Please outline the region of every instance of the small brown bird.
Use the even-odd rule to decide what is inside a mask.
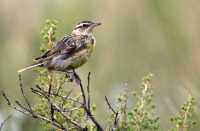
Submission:
[[[76,25],[71,34],[64,37],[64,38],[57,42],[57,44],[51,49],[46,52],[41,56],[35,59],[36,61],[35,63],[30,66],[29,66],[18,71],[18,73],[37,67],[44,67],[48,69],[49,70],[66,72],[67,76],[72,80],[74,80],[77,76],[74,70],[79,67],[86,63],[89,58],[91,55],[94,49],[96,41],[95,38],[92,33],[94,28],[102,24],[98,22],[86,21],[82,21]]]

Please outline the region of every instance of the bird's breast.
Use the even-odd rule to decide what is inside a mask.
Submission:
[[[89,43],[86,43],[86,47],[79,51],[75,53],[74,53],[72,57],[68,58],[68,60],[66,60],[65,65],[67,68],[67,69],[76,68],[77,68],[81,66],[87,62],[87,61],[90,57],[94,50],[95,46],[95,40],[91,39]]]

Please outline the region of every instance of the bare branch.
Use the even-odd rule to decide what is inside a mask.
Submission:
[[[19,85],[21,90],[21,93],[24,99],[30,110],[32,110],[31,106],[29,102],[24,93],[22,80],[21,75],[22,74],[18,74],[19,81]]]
[[[33,117],[31,113],[27,111],[21,111],[23,114],[32,116],[33,118],[39,119],[48,123],[49,123],[55,127],[56,127],[63,130],[64,131],[68,131],[67,128],[66,128],[61,124],[56,121],[57,120],[53,121],[50,119],[46,117],[39,114],[35,114],[35,116]]]
[[[49,83],[48,95],[49,97],[51,93],[52,85],[53,75],[51,71],[50,71],[48,76],[49,80],[49,81],[48,85]]]
[[[51,112],[51,117],[52,121],[56,121],[56,119],[54,119],[54,114],[55,110],[60,113],[63,117],[71,123],[78,129],[82,130],[84,129],[83,127],[73,120],[69,116],[65,115],[64,111],[62,111],[62,109],[57,106],[50,101],[50,97],[51,95],[53,96],[55,95],[63,98],[64,101],[68,100],[70,98],[68,98],[71,93],[71,91],[68,93],[66,97],[61,96],[56,93],[50,92],[50,95],[49,93],[48,95],[49,92],[46,92],[40,88],[37,89],[41,89],[40,91],[38,90],[32,89],[32,91],[38,94],[44,98],[45,98],[47,99],[49,104],[50,104]]]
[[[111,108],[111,110],[115,115],[117,113],[113,108],[110,103],[106,95],[105,98],[107,104],[109,108],[110,110]]]
[[[97,127],[98,131],[104,131],[102,127],[92,114],[90,110],[87,109],[87,107],[84,107],[84,109],[88,116],[92,121],[95,125]]]
[[[50,106],[51,112],[51,120],[54,121],[54,113],[53,104],[49,104],[52,106]]]
[[[72,92],[72,90],[65,96],[63,96],[56,93],[51,92],[51,96],[58,97],[60,98],[64,101],[69,100],[79,104],[81,105],[84,104],[79,101],[71,97],[69,97]],[[41,97],[47,97],[48,92],[41,89],[42,90],[36,90],[38,89],[31,88],[32,92],[35,94],[40,96]]]
[[[90,109],[91,108],[90,97],[90,74],[92,73],[88,72],[87,94],[85,94],[84,88],[81,81],[80,77],[75,73],[77,80],[78,82],[79,80],[79,85],[83,102],[80,102],[79,100],[72,97],[70,97],[72,90],[68,92],[65,96],[61,95],[57,92],[56,93],[51,91],[51,83],[50,81],[49,90],[46,91],[38,85],[36,85],[36,88],[31,88],[32,93],[33,93],[41,97],[41,98],[45,98],[48,102],[49,107],[50,111],[49,116],[45,116],[37,113],[38,112],[33,111],[31,105],[28,100],[24,93],[22,81],[21,76],[19,73],[19,78],[21,93],[23,97],[24,100],[28,106],[28,107],[25,106],[18,101],[15,101],[16,105],[17,106],[14,106],[4,92],[2,90],[2,95],[6,101],[8,105],[12,107],[14,109],[26,115],[28,115],[36,119],[39,119],[45,122],[49,123],[55,127],[65,131],[69,130],[65,127],[64,127],[62,123],[58,123],[60,122],[54,117],[55,112],[59,113],[63,118],[71,124],[73,129],[77,129],[83,131],[87,131],[87,128],[83,127],[82,126],[81,124],[73,120],[67,113],[75,110],[83,109],[85,112],[87,116],[94,124],[99,131],[105,131],[93,115]],[[51,102],[51,97],[56,97],[60,98],[65,102],[69,100],[74,102],[80,104],[80,107],[75,107],[71,109],[63,108],[62,104],[61,107],[57,106],[55,102],[54,104],[52,100]],[[86,101],[86,97],[87,95],[87,99]]]
[[[11,105],[11,103],[4,91],[1,91],[3,97],[6,101],[8,105]]]
[[[3,127],[6,123],[12,116],[10,115],[4,120],[3,121],[0,125],[0,131],[4,128]]]
[[[58,106],[54,105],[52,105],[54,109],[58,112],[67,120],[71,123],[76,127],[81,130],[85,129],[80,125],[79,124],[79,123],[75,121],[64,113]]]
[[[90,78],[91,72],[88,73],[88,78],[87,89],[88,101],[87,102],[89,111],[90,109],[91,111],[90,106]]]
[[[118,125],[118,115],[119,113],[115,111],[113,107],[111,105],[107,97],[105,95],[105,99],[108,106],[111,111],[115,114],[114,123],[114,124],[115,129]]]
[[[86,106],[86,98],[85,93],[81,80],[80,81],[80,86],[79,84],[80,87],[83,100],[83,106]]]
[[[26,108],[18,101],[16,101],[16,103],[20,108],[17,107],[12,104],[13,103],[8,104],[9,106],[15,110],[20,112],[26,115],[28,115],[34,118],[39,119],[46,122],[51,124],[56,127],[63,130],[64,131],[68,131],[64,126],[56,121],[52,121],[52,120],[46,117],[39,114],[37,114],[34,112],[33,114],[32,110]],[[4,97],[5,99],[8,98],[5,94],[6,97]]]
[[[90,108],[89,110],[86,102],[86,98],[85,95],[86,97],[85,93],[81,80],[79,76],[75,73],[75,76],[76,74],[78,79],[79,79],[80,84],[79,84],[81,91],[81,92],[83,99],[83,105],[82,106],[85,111],[87,115],[92,121],[95,125],[99,131],[104,131],[102,127],[96,119],[92,114]],[[87,75],[89,75],[88,78],[90,77],[90,73]]]
[[[76,108],[68,109],[63,109],[63,112],[71,112],[77,110],[78,110],[82,107],[74,107]]]

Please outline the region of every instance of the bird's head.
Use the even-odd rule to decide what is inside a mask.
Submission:
[[[102,24],[99,22],[86,21],[82,21],[78,23],[75,27],[72,32],[72,34],[79,35],[88,35],[92,34],[93,29],[98,26]]]

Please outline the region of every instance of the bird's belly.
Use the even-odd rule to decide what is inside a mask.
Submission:
[[[60,71],[67,71],[73,69],[75,69],[81,66],[86,63],[89,58],[91,55],[94,49],[95,45],[96,44],[90,44],[88,43],[86,48],[82,49],[83,50],[78,51],[66,59],[63,59],[62,56],[58,56],[52,59],[50,63],[47,64],[47,67],[50,69]]]
[[[87,49],[89,48],[85,49],[84,49],[74,54],[70,57],[65,60],[62,60],[62,62],[59,62],[57,65],[55,70],[61,71],[65,71],[78,68],[79,67],[86,63],[90,56],[91,56],[93,49],[91,48]]]
[[[67,70],[70,69],[75,69],[81,66],[86,63],[89,58],[91,54],[92,53],[88,52],[89,51],[85,49],[81,51],[77,53],[76,53],[65,62],[65,66]]]
[[[89,58],[87,54],[81,55],[79,55],[79,54],[74,56],[69,60],[70,62],[69,66],[67,63],[66,65],[67,69],[75,69],[81,66],[87,62],[88,58]]]

